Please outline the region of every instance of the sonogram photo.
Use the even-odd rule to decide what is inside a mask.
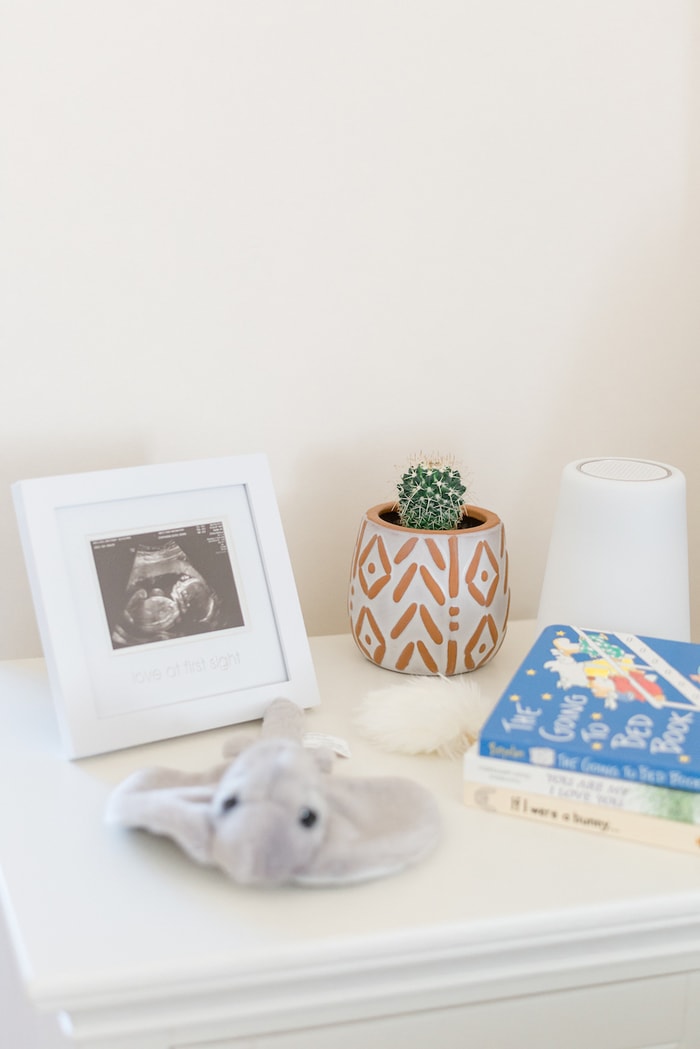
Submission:
[[[198,635],[244,626],[244,618],[223,525],[219,522],[168,528],[152,532],[91,540],[91,546],[112,646],[118,649]]]

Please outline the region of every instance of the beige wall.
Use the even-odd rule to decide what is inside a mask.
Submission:
[[[312,634],[345,630],[345,580],[362,509],[391,496],[395,468],[420,449],[454,452],[471,480],[471,500],[501,513],[510,542],[514,617],[535,615],[559,473],[570,459],[596,454],[660,458],[688,475],[695,637],[700,640],[700,458],[697,421],[700,378],[697,295],[700,177],[700,27],[697,4],[686,0],[254,0],[68,0],[62,3],[17,0],[2,6],[0,136],[8,148],[0,173],[3,369],[0,384],[0,547],[5,553],[0,594],[0,656],[39,653],[8,484],[23,477],[259,451],[269,456],[308,629]]]

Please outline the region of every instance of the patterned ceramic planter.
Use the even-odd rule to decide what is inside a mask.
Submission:
[[[446,531],[429,531],[407,528],[398,524],[390,502],[368,510],[361,523],[353,558],[349,594],[349,609],[353,636],[360,650],[370,660],[387,669],[418,675],[438,674],[452,675],[474,670],[489,661],[498,650],[505,635],[510,601],[507,553],[504,528],[496,513],[476,507],[468,507],[467,527]]]

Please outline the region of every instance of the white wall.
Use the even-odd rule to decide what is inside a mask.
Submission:
[[[0,547],[6,551],[0,596],[0,657],[40,652],[9,493],[10,482],[22,477],[257,451],[269,456],[308,629],[312,634],[345,630],[345,580],[362,509],[391,496],[395,468],[420,448],[455,453],[472,481],[471,500],[499,511],[506,525],[511,555],[514,617],[535,614],[560,469],[571,459],[591,455],[643,456],[673,463],[688,474],[695,634],[700,630],[699,316],[695,293],[699,241],[700,29],[697,4],[687,0],[250,0],[7,0],[0,33],[2,304]]]

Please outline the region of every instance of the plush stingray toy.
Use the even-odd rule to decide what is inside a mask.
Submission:
[[[237,883],[248,885],[277,885],[288,883],[319,886],[353,883],[394,873],[424,858],[437,844],[440,831],[437,807],[431,795],[419,785],[407,779],[334,777],[329,774],[335,757],[330,749],[307,749],[302,742],[303,713],[296,704],[280,698],[265,711],[261,734],[252,741],[244,734],[230,742],[223,752],[233,759],[200,774],[164,768],[145,769],[132,774],[111,793],[106,814],[107,822],[171,837],[195,862],[220,868]]]

